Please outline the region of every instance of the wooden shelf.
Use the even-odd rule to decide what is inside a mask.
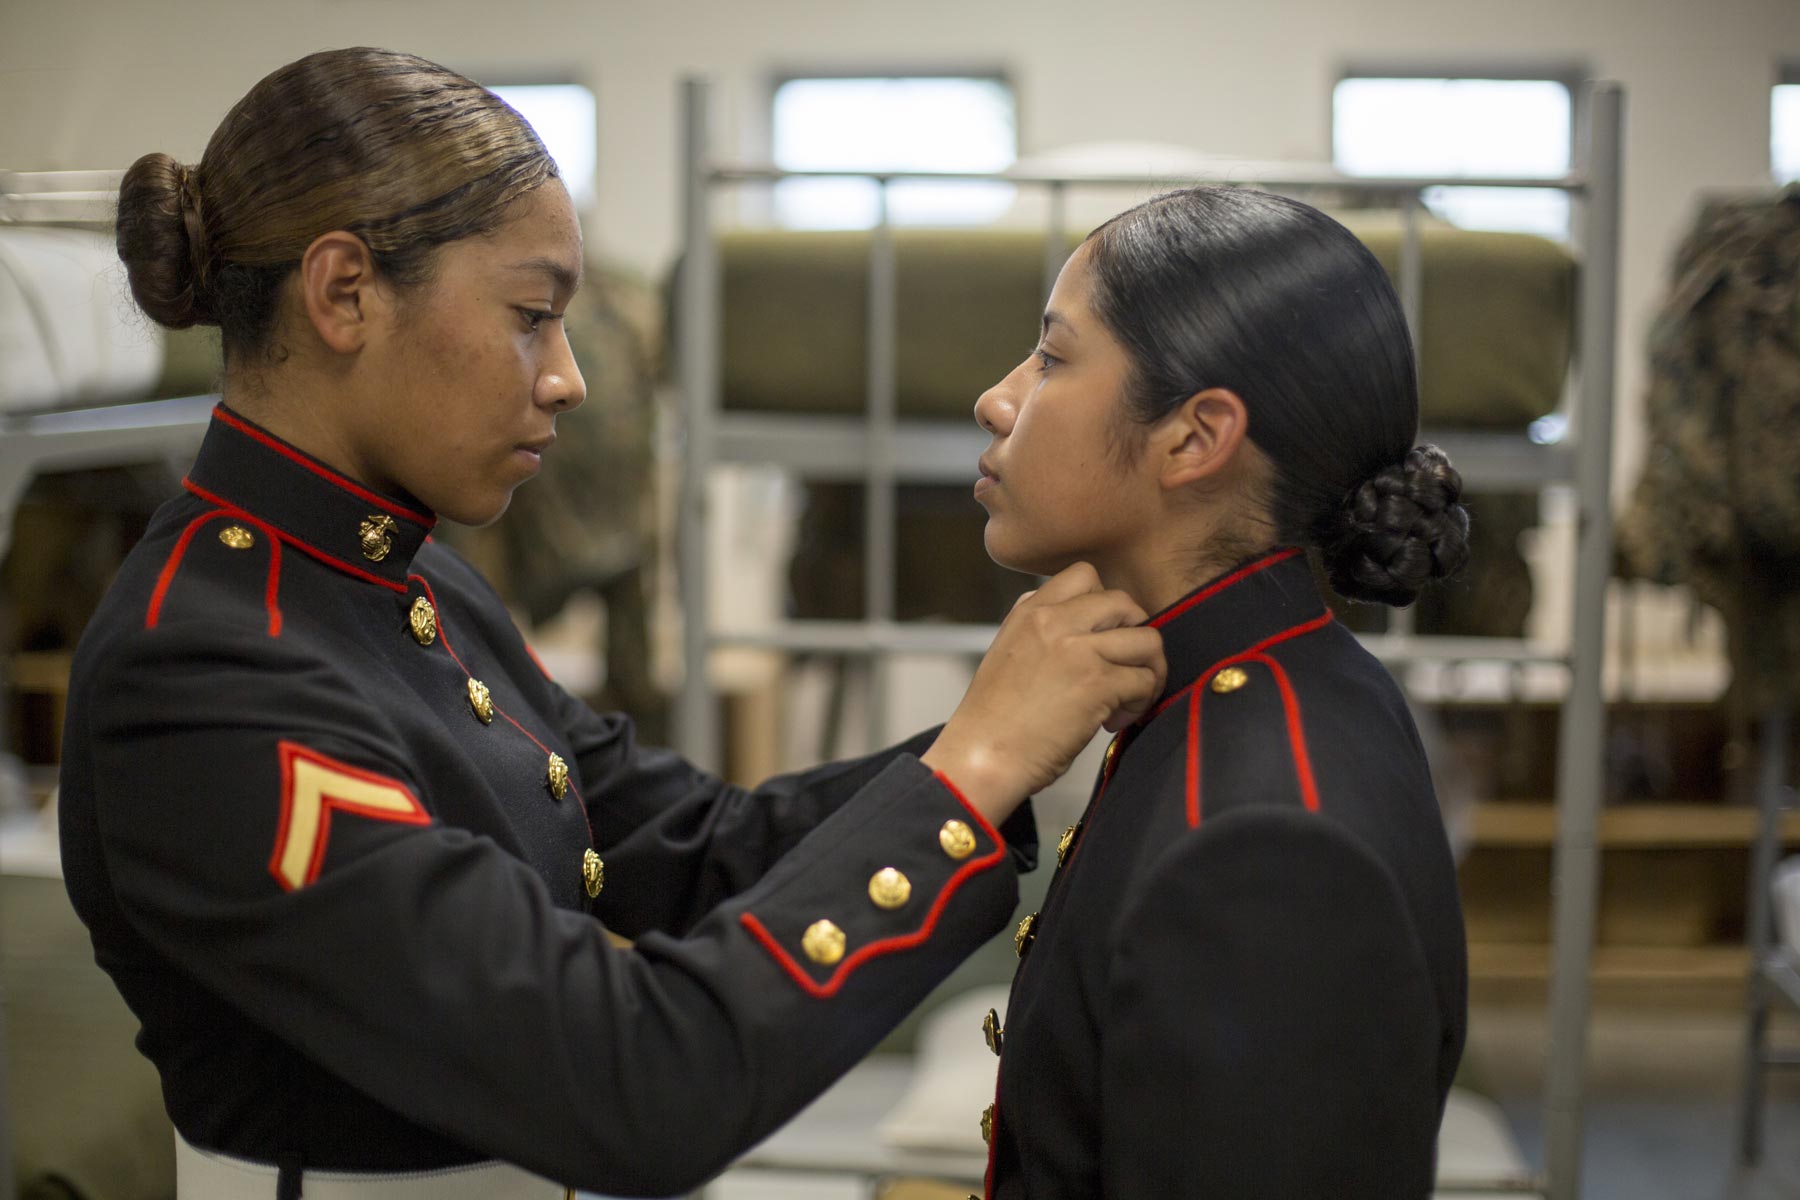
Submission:
[[[1729,1011],[1742,1008],[1752,960],[1746,947],[1730,943],[1687,947],[1600,946],[1595,949],[1590,976],[1591,997],[1594,1004],[1610,1008]],[[1539,1006],[1549,1002],[1550,948],[1542,944],[1471,943],[1469,947],[1470,993],[1472,1003]]]
[[[1689,947],[1600,946],[1595,948],[1591,977],[1596,983],[1619,984],[1690,983],[1742,985],[1747,979],[1752,961],[1747,948],[1740,945],[1709,945]],[[1489,981],[1540,983],[1548,981],[1550,970],[1550,948],[1542,944],[1472,943],[1469,947],[1469,966],[1471,978]]]
[[[1750,807],[1716,804],[1637,804],[1606,808],[1600,813],[1599,842],[1606,849],[1746,849],[1756,837],[1760,814]],[[1549,848],[1554,844],[1556,828],[1555,806],[1545,802],[1489,802],[1476,805],[1471,826],[1472,844],[1479,848]],[[1782,813],[1780,831],[1783,842],[1800,846],[1800,810]]]

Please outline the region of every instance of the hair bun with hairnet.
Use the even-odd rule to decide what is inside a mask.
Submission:
[[[1433,445],[1412,448],[1401,462],[1385,467],[1351,491],[1334,519],[1335,528],[1322,544],[1324,563],[1333,588],[1346,598],[1403,606],[1412,603],[1426,583],[1457,572],[1468,559],[1469,514],[1460,502],[1462,478],[1443,451]]]
[[[121,184],[115,230],[117,251],[126,266],[132,295],[148,316],[166,328],[177,329],[214,322],[206,296],[205,279],[208,257],[199,196],[192,169],[163,153],[144,155],[128,169]]]

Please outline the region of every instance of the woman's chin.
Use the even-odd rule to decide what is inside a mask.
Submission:
[[[1042,548],[1019,544],[1016,540],[1007,537],[1005,531],[994,528],[996,523],[991,517],[984,532],[984,546],[991,560],[997,565],[1009,570],[1031,576],[1048,577],[1056,574],[1076,561],[1075,556],[1046,551]]]

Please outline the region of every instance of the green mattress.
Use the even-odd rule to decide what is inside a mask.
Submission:
[[[1576,265],[1565,247],[1536,236],[1466,231],[1430,222],[1423,229],[1423,424],[1514,430],[1557,406],[1570,358]],[[861,412],[865,403],[869,232],[758,231],[724,233],[720,246],[723,305],[722,374],[726,408],[789,413]],[[967,419],[977,396],[1019,362],[1034,344],[1043,297],[1044,235],[1027,231],[895,230],[898,407],[902,417]],[[1401,233],[1391,214],[1352,215],[1345,220],[1393,274],[1398,268]]]

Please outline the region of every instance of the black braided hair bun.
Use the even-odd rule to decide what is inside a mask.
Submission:
[[[147,316],[166,328],[179,329],[212,322],[201,274],[208,259],[197,187],[191,169],[165,154],[155,153],[140,158],[128,169],[121,183],[115,229],[117,251],[126,268],[132,294]]]
[[[1446,455],[1433,445],[1412,448],[1401,462],[1384,468],[1350,492],[1339,512],[1331,518],[1332,530],[1322,542],[1323,559],[1332,587],[1345,598],[1402,606],[1411,604],[1428,582],[1452,575],[1467,562],[1469,517],[1460,500],[1463,480]]]

